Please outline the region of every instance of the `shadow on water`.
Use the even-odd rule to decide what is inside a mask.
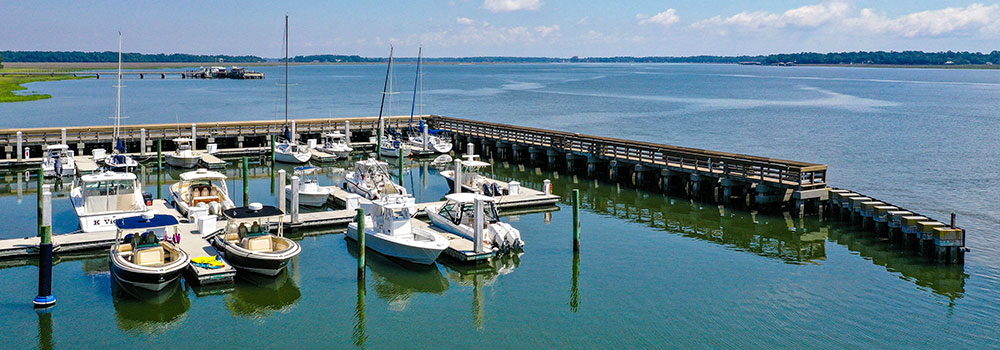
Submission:
[[[492,172],[496,178],[507,181],[518,180],[523,186],[540,189],[544,180],[551,180],[554,194],[568,194],[574,189],[581,189],[581,208],[599,214],[649,226],[657,230],[718,244],[734,250],[747,252],[793,264],[819,264],[827,259],[827,242],[839,244],[908,281],[951,299],[961,298],[965,292],[965,283],[969,276],[962,265],[941,265],[932,263],[908,251],[902,251],[885,242],[845,224],[822,220],[814,215],[799,219],[788,214],[778,215],[759,214],[753,211],[728,208],[606,182],[516,165],[503,162],[493,167]],[[564,195],[560,201],[565,205],[572,205],[570,197]]]
[[[301,298],[301,292],[297,284],[297,259],[293,259],[286,269],[275,277],[254,274],[238,273],[232,293],[227,294],[225,298],[225,305],[233,315],[254,319],[262,319],[277,313],[286,312],[294,307]]]
[[[121,284],[115,278],[110,277],[112,300],[119,328],[124,331],[148,334],[161,334],[180,325],[191,304],[179,281],[172,283],[161,292],[151,292]]]
[[[442,295],[450,286],[449,282],[441,272],[436,264],[427,266],[410,263],[390,258],[368,248],[365,258],[366,266],[371,271],[370,277],[373,282],[374,291],[379,298],[388,302],[391,310],[402,311],[406,309],[414,295],[421,293]],[[352,240],[346,239],[347,250],[353,258],[357,259],[359,244]]]

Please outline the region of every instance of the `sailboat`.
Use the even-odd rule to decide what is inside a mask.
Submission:
[[[411,106],[411,113],[409,123],[409,130],[408,143],[411,147],[420,149],[426,152],[434,152],[443,154],[451,152],[453,147],[452,143],[445,139],[430,134],[427,125],[421,120],[420,125],[421,133],[416,133],[413,128],[414,113],[418,98],[418,91],[421,91],[420,98],[422,103],[422,83],[421,68],[422,48],[418,50],[418,57],[416,69],[416,76],[414,82],[413,98]]]
[[[388,105],[387,114],[391,116],[392,98],[392,73],[393,49],[391,46],[384,86],[378,121],[378,133],[377,138],[378,152],[380,156],[394,158],[399,156],[401,150],[405,156],[410,156],[410,151],[408,146],[395,137],[394,133],[390,127],[386,136],[386,127],[383,118],[383,109],[386,104],[386,97],[388,94]]]
[[[284,139],[277,143],[275,149],[274,160],[279,162],[295,164],[305,164],[311,159],[311,151],[307,146],[299,145],[293,138],[288,126],[288,75],[289,71],[288,66],[289,61],[288,56],[288,17],[286,14],[285,19],[284,46],[285,55],[284,59],[285,77],[284,87],[285,109],[285,122]]]
[[[102,159],[104,166],[113,171],[131,172],[138,167],[138,162],[129,155],[125,154],[126,150],[124,142],[121,138],[120,128],[121,126],[121,106],[122,52],[122,35],[119,31],[118,73],[116,88],[117,92],[116,97],[116,105],[115,122],[113,134],[114,145],[111,154]]]

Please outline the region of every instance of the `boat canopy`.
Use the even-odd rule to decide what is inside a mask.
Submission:
[[[487,167],[491,165],[490,163],[476,160],[463,160],[462,163],[463,167],[474,168],[480,168]]]
[[[177,225],[178,223],[177,219],[172,215],[147,213],[141,216],[129,217],[118,219],[114,222],[119,229],[147,229],[170,226]]]
[[[294,172],[299,173],[306,174],[310,174],[318,171],[319,169],[318,167],[312,166],[300,166],[294,168]]]
[[[64,144],[58,144],[54,145],[49,145],[45,148],[50,151],[55,150],[65,150],[69,149],[69,146]]]
[[[232,219],[244,219],[266,217],[279,216],[284,214],[281,210],[273,206],[264,206],[256,207],[253,205],[259,203],[254,203],[247,207],[240,207],[224,210],[223,212],[226,217]]]
[[[213,171],[209,171],[203,168],[195,171],[187,172],[180,175],[181,180],[185,181],[202,180],[226,180],[226,176],[221,173]]]
[[[85,183],[106,181],[123,180],[127,180],[131,181],[136,179],[138,177],[133,173],[114,172],[108,171],[99,173],[84,175],[80,177],[81,182],[85,182]]]
[[[494,202],[497,200],[493,197],[489,197],[473,193],[464,193],[454,193],[446,195],[445,198],[448,200],[460,203],[473,203],[476,199],[480,199],[486,202]]]
[[[191,138],[177,138],[172,140],[173,142],[178,144],[183,143],[189,143],[193,141]]]

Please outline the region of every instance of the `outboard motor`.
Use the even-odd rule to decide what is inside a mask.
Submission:
[[[504,194],[501,190],[498,184],[494,182],[490,186],[492,190],[494,196],[501,196]]]
[[[484,183],[482,186],[483,195],[488,196],[493,196],[492,192],[492,188],[490,187],[488,183]]]
[[[150,206],[153,204],[153,200],[152,195],[150,192],[143,192],[143,197],[145,204],[145,205]]]
[[[62,164],[59,158],[55,158],[54,161],[54,171],[56,175],[56,176],[61,177],[63,172],[63,169]]]
[[[209,205],[209,213],[213,215],[220,215],[222,211],[221,207],[222,207],[220,203],[218,202],[211,202]]]

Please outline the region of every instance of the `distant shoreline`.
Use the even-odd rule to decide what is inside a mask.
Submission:
[[[789,67],[799,66],[810,67],[836,67],[840,68],[845,67],[868,68],[902,68],[925,69],[981,69],[985,70],[996,69],[1000,69],[1000,65],[914,65],[864,64],[795,64],[787,66]]]
[[[3,62],[4,70],[31,71],[29,70],[60,71],[105,69],[117,69],[117,63],[113,62]],[[229,66],[252,67],[281,66],[284,62],[128,62],[123,64],[123,69],[180,68],[192,68],[212,66]],[[834,67],[873,68],[905,68],[928,69],[981,69],[985,70],[1000,69],[1000,65],[907,65],[875,64],[791,64],[783,67]],[[422,62],[426,65],[498,65],[521,64],[559,64],[564,62]],[[386,62],[288,62],[293,66],[334,65],[384,65]],[[712,65],[723,64],[737,65],[735,63],[700,63],[696,62],[684,63],[649,63],[620,62],[616,64],[708,64]],[[610,64],[607,62],[569,62],[576,64]],[[415,62],[397,62],[401,64],[415,64]],[[758,66],[779,66],[777,65],[754,65]]]

